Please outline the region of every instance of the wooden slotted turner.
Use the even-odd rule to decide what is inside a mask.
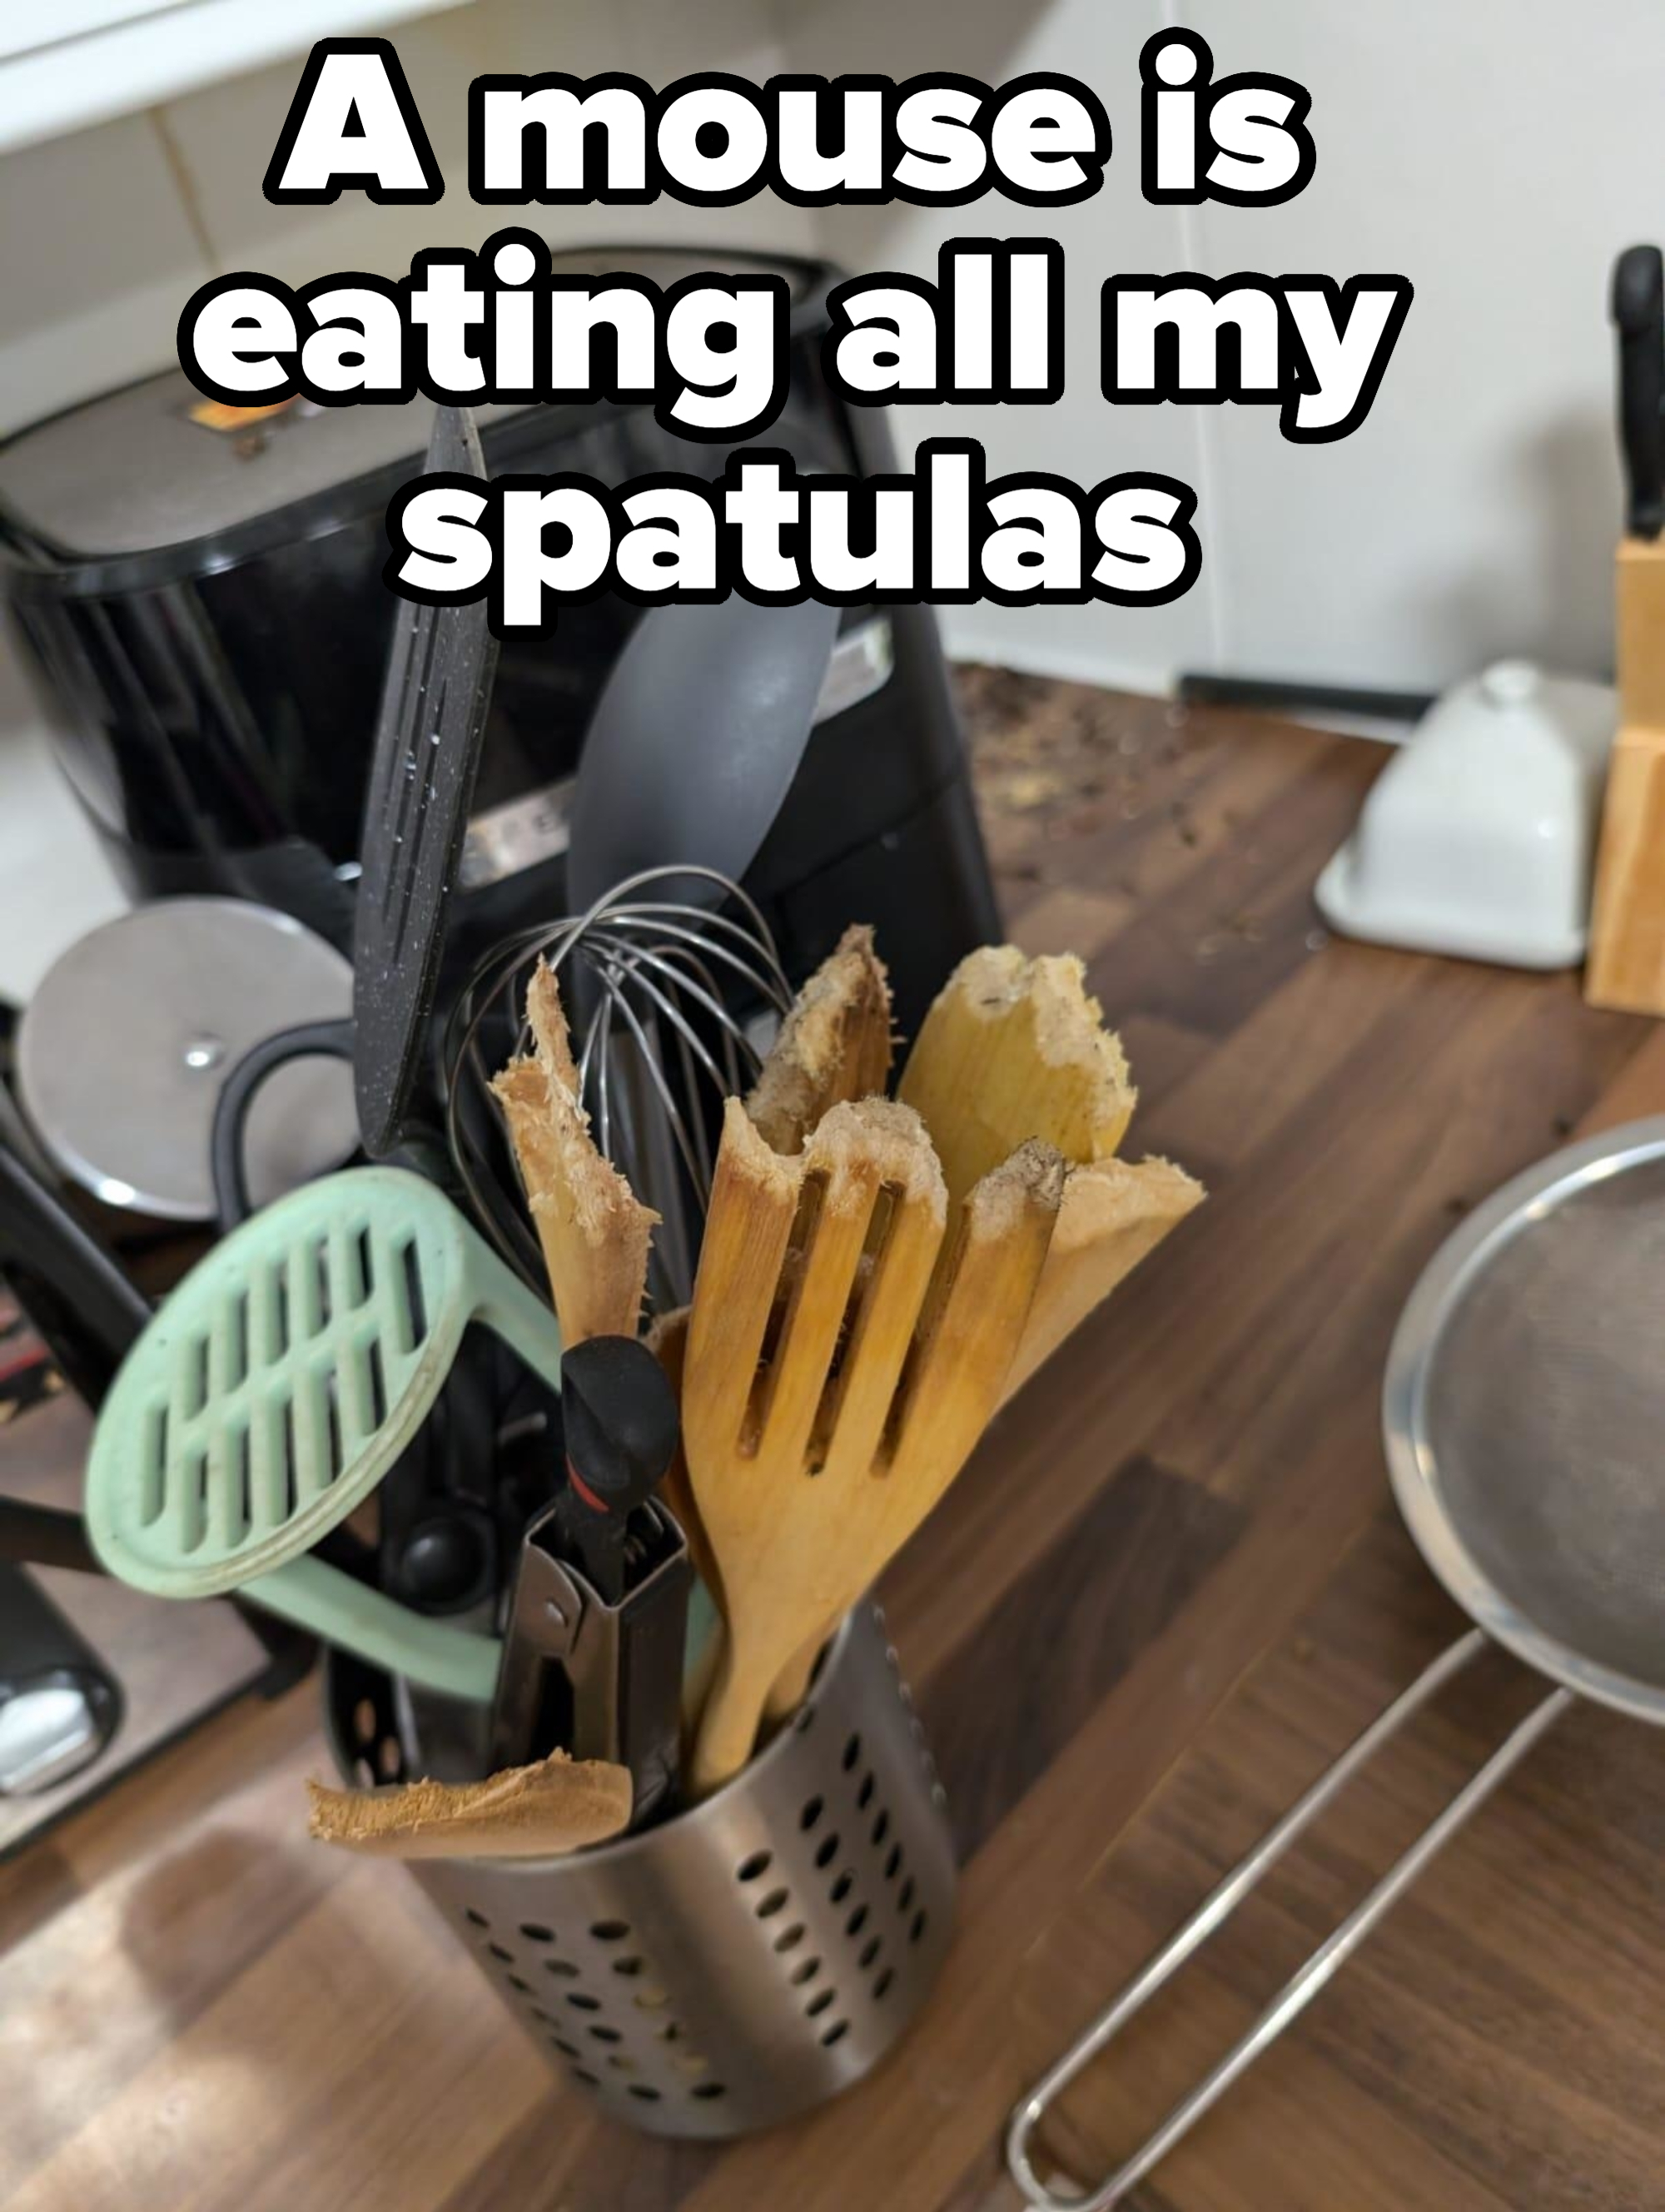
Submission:
[[[690,1765],[694,1793],[708,1795],[749,1759],[772,1685],[865,1590],[953,1480],[994,1409],[1044,1261],[1062,1189],[1062,1162],[1047,1146],[1026,1145],[973,1191],[960,1215],[950,1263],[933,1278],[948,1220],[942,1173],[919,1117],[906,1107],[873,1099],[833,1108],[795,1159],[778,1157],[733,1100],[727,1109],[690,1322],[683,1392],[684,1436],[690,1481],[720,1574],[726,1634]]]

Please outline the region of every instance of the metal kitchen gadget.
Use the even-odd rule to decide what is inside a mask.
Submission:
[[[1028,2203],[1056,2212],[1099,2212],[1123,2199],[1304,2008],[1448,1841],[1580,1696],[1656,1724],[1665,1722],[1665,1588],[1659,1575],[1665,1482],[1659,1447],[1661,1285],[1665,1283],[1665,1116],[1608,1132],[1556,1154],[1504,1186],[1437,1253],[1410,1298],[1392,1342],[1384,1388],[1384,1440],[1395,1493],[1408,1528],[1431,1569],[1478,1625],[1441,1654],[1277,1823],[1013,2112],[1006,2142],[1007,2167]],[[1088,2194],[1054,2195],[1036,2174],[1030,2145],[1052,2103],[1231,1915],[1300,1835],[1399,1729],[1490,1642],[1502,1644],[1556,1685],[1285,1985],[1249,2031],[1116,2172]]]
[[[621,1601],[629,1581],[633,1517],[647,1502],[663,1479],[678,1447],[680,1426],[677,1395],[665,1368],[646,1344],[629,1336],[594,1336],[568,1348],[563,1364],[562,1404],[567,1480],[555,1504],[567,1549],[607,1603]]]
[[[471,1322],[484,1323],[551,1388],[559,1388],[560,1342],[553,1316],[494,1256],[446,1198],[424,1179],[396,1169],[355,1170],[307,1186],[250,1220],[198,1262],[144,1331],[105,1399],[87,1470],[86,1510],[92,1544],[112,1573],[161,1596],[198,1597],[238,1589],[275,1613],[431,1689],[483,1704],[492,1698],[500,1656],[495,1639],[417,1615],[307,1553],[369,1496],[415,1437],[446,1382]]]
[[[656,873],[658,897],[696,908],[718,907],[752,866],[797,775],[809,742],[838,629],[839,610],[809,601],[790,607],[761,606],[732,592],[720,603],[653,607],[642,616],[607,681],[587,732],[574,794],[566,886],[573,911],[588,915],[630,882]],[[592,1033],[600,1019],[609,1133],[601,1148],[624,1172],[661,1216],[653,1267],[662,1308],[686,1302],[710,1150],[702,1151],[692,1183],[665,1114],[666,1071],[683,1036],[650,999],[637,998],[628,1029],[606,1021],[618,1000],[592,964],[571,969],[564,985],[571,1017]]]
[[[498,1126],[489,1080],[520,1031],[528,978],[540,957],[555,971],[567,1007],[586,1009],[573,1033],[581,1094],[600,1152],[625,1174],[635,1195],[661,1215],[650,1256],[649,1295],[659,1312],[685,1304],[691,1292],[700,1223],[708,1202],[724,1098],[745,1092],[757,1078],[767,1042],[793,1000],[769,930],[755,904],[738,885],[710,872],[681,865],[626,879],[591,910],[511,939],[477,966],[453,1009],[446,1039],[449,1140],[454,1165],[475,1211],[503,1254],[530,1284],[542,1286],[544,1269],[520,1193],[492,1141]],[[678,895],[703,882],[711,894],[698,905]]]
[[[900,2039],[927,1997],[950,1946],[956,1889],[953,1850],[925,1739],[875,1610],[864,1603],[842,1627],[799,1715],[732,1784],[691,1811],[563,1859],[538,1862],[429,1860],[409,1869],[550,2064],[616,2120],[657,2136],[719,2139],[776,2124],[823,2102],[870,2072]],[[343,1775],[375,1774],[383,1750],[363,1668],[331,1654],[326,1722]]]
[[[569,1348],[564,1362],[562,1404],[567,1483],[552,1504],[527,1527],[511,1601],[491,1732],[491,1770],[520,1767],[561,1746],[579,1759],[603,1759],[630,1771],[636,1825],[662,1808],[674,1792],[680,1765],[683,1665],[692,1568],[682,1529],[652,1498],[678,1445],[678,1399],[664,1368],[646,1345],[628,1337],[596,1336]]]
[[[525,1765],[559,1745],[578,1759],[604,1759],[629,1770],[634,1789],[633,1824],[641,1826],[665,1806],[675,1790],[680,1764],[681,1698],[688,1602],[693,1579],[685,1540],[671,1516],[650,1500],[632,1515],[623,1595],[611,1600],[598,1590],[563,1544],[559,1502],[527,1529],[506,1628],[492,1730],[491,1771]]]

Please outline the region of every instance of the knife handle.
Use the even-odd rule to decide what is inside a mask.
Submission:
[[[1665,260],[1657,246],[1637,246],[1622,252],[1614,268],[1611,313],[1619,333],[1619,428],[1629,490],[1628,530],[1632,535],[1652,541],[1665,526]]]

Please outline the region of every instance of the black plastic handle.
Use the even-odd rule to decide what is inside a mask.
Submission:
[[[232,1069],[219,1093],[211,1135],[211,1169],[216,1212],[222,1232],[244,1222],[252,1211],[247,1186],[245,1139],[249,1115],[260,1087],[281,1067],[304,1057],[332,1057],[353,1063],[355,1027],[350,1018],[301,1024],[269,1037],[252,1048]]]
[[[126,1353],[151,1316],[149,1303],[112,1258],[11,1149],[0,1141],[0,1271],[68,1381],[89,1406],[96,1410]]]
[[[9,1498],[0,1498],[0,1562],[59,1568],[87,1574],[102,1574],[105,1571],[91,1549],[80,1516],[60,1509],[41,1506]]]
[[[1665,258],[1657,246],[1636,246],[1621,253],[1614,268],[1611,312],[1619,333],[1619,415],[1629,499],[1627,525],[1631,535],[1650,540],[1658,538],[1665,523]]]
[[[606,1603],[617,1605],[624,1596],[623,1547],[631,1515],[651,1497],[675,1455],[680,1434],[677,1395],[660,1362],[642,1341],[619,1336],[597,1336],[565,1350],[562,1370],[562,1402],[568,1482],[556,1509],[558,1525],[573,1544],[585,1571]]]

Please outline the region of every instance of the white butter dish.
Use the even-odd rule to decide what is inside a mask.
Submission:
[[[1327,922],[1339,933],[1370,942],[1547,970],[1577,965],[1586,951],[1594,852],[1607,764],[1617,723],[1616,692],[1601,684],[1547,674],[1526,661],[1501,661],[1440,697],[1373,787],[1352,836],[1320,875],[1316,897]]]

